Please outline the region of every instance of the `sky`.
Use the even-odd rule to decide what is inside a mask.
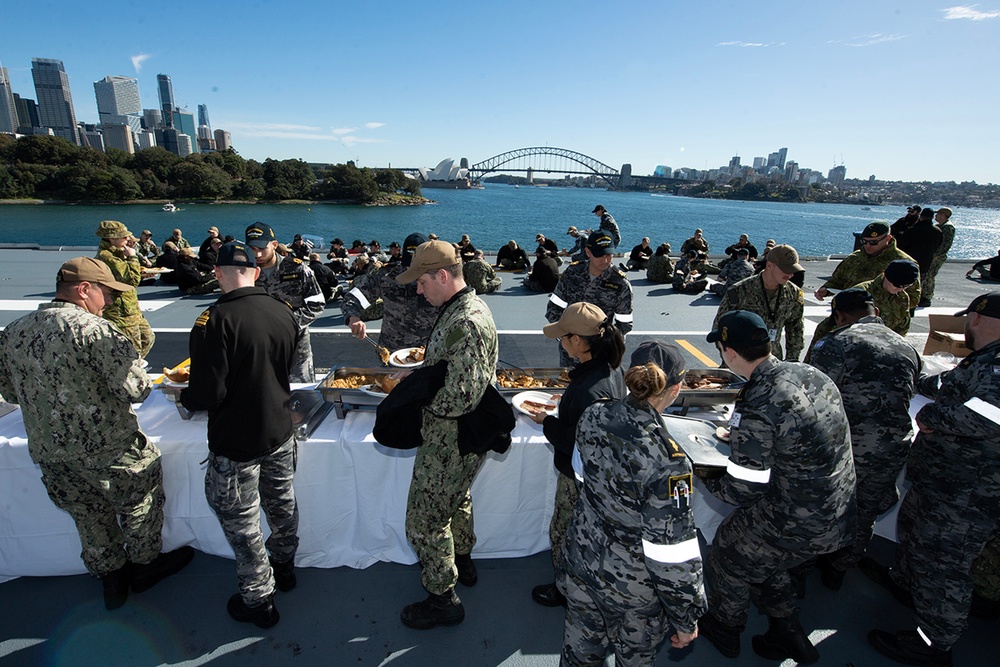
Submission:
[[[137,76],[144,108],[159,107],[154,77],[160,72],[171,76],[178,104],[197,114],[197,104],[207,104],[213,129],[229,130],[235,149],[246,158],[338,163],[354,160],[360,166],[432,167],[444,158],[468,158],[472,164],[520,147],[547,146],[575,150],[614,167],[630,162],[634,174],[651,174],[657,165],[706,169],[727,165],[735,154],[745,163],[787,146],[789,160],[824,173],[842,162],[850,179],[1000,182],[996,154],[1000,144],[1000,90],[995,79],[1000,67],[1000,0],[957,6],[954,0],[841,0],[821,3],[771,0],[691,0],[440,2],[329,0],[179,0],[163,5],[135,0],[107,0],[91,7],[63,0],[40,0],[6,7],[0,61],[8,69],[15,93],[35,99],[30,70],[32,57],[61,59],[69,76],[78,121],[98,122],[93,83],[108,75]]]

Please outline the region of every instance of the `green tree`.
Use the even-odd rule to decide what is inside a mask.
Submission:
[[[171,168],[183,159],[178,156],[173,154],[161,147],[151,147],[137,152],[133,157],[135,170],[140,172],[148,171],[160,181],[165,183],[169,183],[169,176]]]
[[[220,167],[193,155],[172,166],[170,173],[170,181],[174,184],[176,196],[187,198],[218,199],[228,197],[232,190],[231,178]]]
[[[263,164],[263,175],[266,192],[265,193],[266,198],[279,200],[307,198],[314,182],[315,178],[308,164],[301,160],[279,160],[267,159]]]

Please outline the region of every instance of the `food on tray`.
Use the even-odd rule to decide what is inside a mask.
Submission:
[[[723,427],[717,427],[715,434],[716,438],[726,443],[730,442],[730,430]]]
[[[567,386],[569,381],[568,375],[564,372],[557,378],[545,377],[537,378],[529,373],[513,370],[501,370],[497,372],[497,377],[500,387],[510,389],[514,388],[523,389],[546,388],[563,388]]]
[[[341,378],[333,379],[328,379],[324,381],[324,386],[329,388],[352,389],[359,389],[365,386],[372,385],[381,386],[381,379],[388,376],[380,375],[369,375],[361,374],[359,375],[349,375]]]
[[[556,409],[557,405],[553,403],[543,403],[530,400],[525,400],[521,402],[522,407],[535,414],[542,413],[546,413]]]
[[[425,348],[421,347],[409,349],[409,351],[403,360],[406,364],[416,363],[420,363],[424,361],[425,355]]]
[[[390,351],[385,347],[381,346],[377,346],[377,352],[381,361],[385,365],[389,364]]]
[[[170,381],[180,383],[185,383],[189,381],[190,371],[190,366],[184,366],[184,367],[173,369],[164,368],[163,371],[164,376]]]
[[[707,376],[694,376],[686,378],[681,389],[696,389],[700,390],[709,389],[720,389],[726,387],[732,384],[731,380],[721,377],[705,375]]]
[[[393,377],[389,375],[382,376],[378,386],[380,387],[383,392],[387,393],[391,392],[394,387],[398,384],[400,380]]]

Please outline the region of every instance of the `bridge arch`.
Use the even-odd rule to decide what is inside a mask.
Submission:
[[[469,173],[477,181],[493,172],[504,171],[527,172],[554,172],[558,173],[596,175],[613,187],[619,186],[621,176],[619,171],[587,155],[567,149],[552,147],[526,147],[502,153],[470,166]],[[529,163],[529,158],[542,156],[553,158],[560,164],[551,164],[533,165]]]

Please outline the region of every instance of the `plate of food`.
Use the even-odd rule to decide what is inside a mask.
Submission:
[[[517,394],[510,399],[513,407],[524,414],[530,417],[543,413],[550,415],[558,415],[558,407],[559,395],[554,395],[550,393],[537,391],[525,391]]]
[[[716,438],[723,442],[728,443],[730,442],[730,430],[724,427],[716,427],[715,436]]]
[[[164,384],[186,386],[189,380],[190,372],[190,365],[186,366],[180,366],[170,369],[163,367]]]
[[[422,365],[424,361],[425,351],[425,347],[410,347],[397,350],[391,353],[388,360],[390,365],[401,368],[413,368]]]
[[[362,393],[372,396],[381,397],[379,398],[386,396],[386,393],[379,384],[372,384],[368,385],[364,385],[359,388]]]

